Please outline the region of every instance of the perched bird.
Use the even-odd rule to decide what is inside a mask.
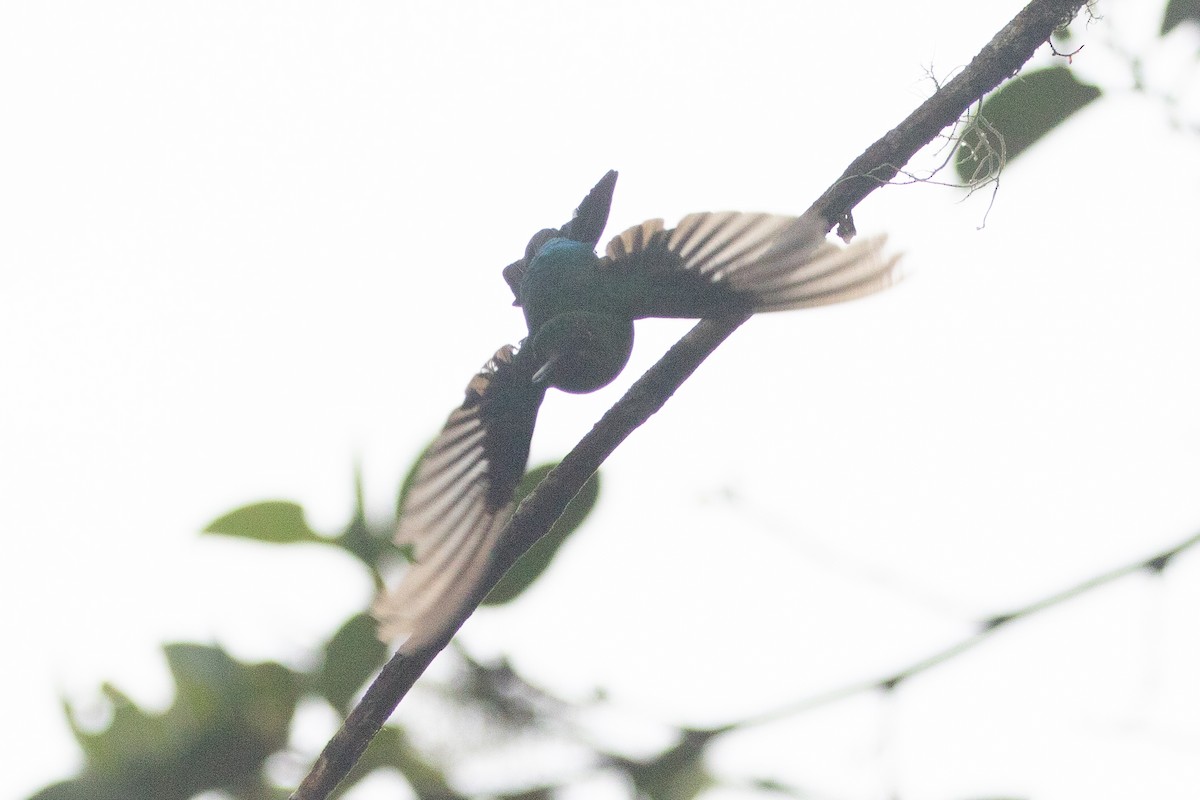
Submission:
[[[395,542],[412,548],[414,560],[397,588],[381,596],[373,606],[382,640],[404,639],[401,647],[415,649],[430,643],[461,615],[486,572],[489,556],[512,510],[512,497],[525,469],[537,413],[548,387],[579,394],[594,391],[610,383],[626,365],[633,345],[634,320],[647,317],[701,318],[750,312],[775,311],[837,303],[873,293],[892,285],[897,257],[882,257],[883,237],[860,240],[844,248],[827,241],[824,229],[794,217],[731,212],[690,214],[671,230],[656,218],[629,229],[609,242],[603,258],[594,253],[608,218],[617,173],[611,170],[598,182],[564,226],[535,233],[522,259],[506,267],[503,274],[527,320],[528,334],[518,349],[506,344],[467,385],[465,399],[421,459],[402,508]]]

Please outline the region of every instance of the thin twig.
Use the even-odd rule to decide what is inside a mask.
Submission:
[[[1048,610],[1133,574],[1141,572],[1157,574],[1176,556],[1200,545],[1200,532],[1158,553],[1118,567],[1084,580],[1070,587],[1053,592],[1018,609],[983,620],[975,631],[948,646],[917,659],[905,667],[879,678],[859,680],[780,706],[762,714],[727,723],[712,730],[719,732],[727,732],[774,721],[834,703],[855,695],[877,690],[890,691],[907,681],[948,661],[977,646],[1000,630],[1016,622],[1026,620]]]

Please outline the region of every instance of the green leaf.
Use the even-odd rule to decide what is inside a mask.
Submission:
[[[355,694],[367,680],[382,664],[386,656],[386,645],[375,636],[376,623],[368,614],[362,613],[352,617],[337,631],[324,648],[324,662],[313,678],[313,690],[323,696],[336,708],[346,711]]]
[[[1187,21],[1200,23],[1200,0],[1170,0],[1165,11],[1160,33],[1164,36],[1180,24]]]
[[[381,554],[393,548],[392,542],[393,526],[389,524],[385,530],[374,529],[368,523],[366,515],[361,471],[357,466],[354,475],[354,490],[355,504],[352,518],[346,528],[329,542],[345,550],[367,566],[378,581]]]
[[[40,800],[68,800],[75,797],[118,798],[125,800],[185,800],[210,789],[223,789],[244,797],[271,798],[286,795],[265,782],[263,767],[267,757],[285,747],[292,716],[299,697],[299,675],[276,663],[247,664],[235,660],[219,648],[176,643],[163,648],[177,687],[175,701],[168,710],[158,715],[142,710],[117,688],[107,685],[101,688],[111,708],[111,718],[104,730],[92,731],[80,724],[77,713],[66,705],[67,718],[85,755],[84,769],[78,777],[49,787],[34,796]]]
[[[30,796],[29,800],[93,800],[98,797],[112,796],[105,794],[107,787],[89,776],[82,776],[78,778],[50,785]]]
[[[286,745],[289,723],[299,694],[296,676],[286,668],[274,662],[251,664],[239,662],[217,647],[194,644],[168,644],[164,649],[168,664],[177,686],[176,700],[165,720],[212,724],[246,743],[250,741],[257,743],[255,749],[262,758]]]
[[[328,543],[326,539],[315,532],[307,525],[302,507],[295,503],[284,501],[266,501],[242,507],[220,517],[209,524],[203,532],[250,539],[271,543],[286,544],[305,542]]]
[[[705,765],[708,744],[719,731],[682,730],[679,743],[654,758],[646,761],[621,760],[638,791],[638,796],[656,800],[691,800],[716,785],[717,781]]]
[[[1100,88],[1079,82],[1072,71],[1065,67],[1051,67],[1023,74],[1005,84],[984,101],[981,111],[962,136],[955,160],[957,174],[963,182],[973,184],[994,176],[1004,164],[1010,162],[1060,124],[1101,95]]]
[[[567,537],[581,525],[593,508],[598,498],[600,485],[598,473],[592,475],[568,505],[562,515],[547,534],[532,547],[505,575],[484,601],[483,605],[498,605],[512,601],[530,586],[545,570]],[[518,503],[528,495],[555,465],[544,464],[526,473],[516,491],[515,498]]]

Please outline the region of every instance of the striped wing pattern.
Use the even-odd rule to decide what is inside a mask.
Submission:
[[[730,311],[775,311],[833,304],[872,294],[895,283],[898,256],[883,257],[884,236],[860,239],[845,248],[826,240],[824,229],[796,217],[736,212],[688,214],[674,229],[665,229],[661,220],[649,220],[616,236],[607,246],[606,261],[616,280],[639,280],[645,290],[635,302],[636,316],[702,317]]]
[[[416,649],[437,640],[469,613],[487,573],[490,556],[512,511],[512,497],[526,465],[533,428],[546,387],[532,382],[537,366],[532,355],[508,346],[501,348],[468,385],[464,401],[423,456],[406,497],[395,538],[397,544],[412,546],[414,560],[397,588],[381,596],[371,609],[380,623],[379,636],[386,641],[401,640],[401,648]],[[827,241],[824,228],[800,218],[763,214],[722,212],[690,214],[670,230],[657,218],[632,227],[611,240],[600,265],[610,277],[599,290],[600,297],[580,300],[625,319],[655,316],[697,318],[732,313],[786,310],[838,303],[875,293],[895,283],[898,256],[884,256],[885,236],[860,239],[845,247]],[[532,238],[525,257],[503,271],[519,305],[526,268],[545,240],[559,236],[595,244],[605,225],[617,174],[611,171],[597,184],[564,228],[541,231]]]
[[[423,455],[404,502],[395,538],[397,545],[411,546],[414,560],[397,587],[377,599],[371,611],[380,623],[379,636],[386,641],[403,640],[403,646],[415,648],[425,645],[457,621],[485,576],[490,554],[512,510],[512,496],[525,468],[536,415],[544,390],[533,385],[518,351],[505,345],[469,383],[463,404],[450,415],[440,434]]]

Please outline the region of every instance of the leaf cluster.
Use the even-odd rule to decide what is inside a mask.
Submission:
[[[300,671],[275,662],[249,663],[239,661],[218,646],[178,643],[164,645],[164,654],[177,691],[172,705],[162,713],[147,712],[114,686],[103,685],[101,703],[108,719],[100,730],[84,723],[88,715],[64,702],[65,714],[86,761],[77,777],[47,786],[30,800],[94,800],[101,798],[184,800],[212,790],[246,800],[274,800],[290,793],[270,780],[265,768],[269,758],[286,752],[293,718],[300,702],[317,697],[344,715],[360,690],[384,662],[388,649],[375,635],[375,621],[364,611],[349,618],[325,643],[315,668]],[[363,507],[361,479],[356,475],[356,505],[350,521],[337,535],[325,536],[312,529],[300,504],[279,500],[262,501],[233,510],[210,523],[203,533],[281,546],[312,545],[337,548],[351,554],[369,570],[379,585],[405,554],[390,541],[395,524],[371,525]],[[456,798],[443,773],[413,746],[399,727],[383,728],[338,793],[342,793],[377,768],[390,767],[405,775],[421,797]],[[543,573],[563,542],[583,524],[599,498],[599,477],[593,475],[546,538],[512,569],[486,602],[495,606],[515,600]],[[510,670],[486,667],[464,658],[467,665],[457,682],[465,695],[497,717],[531,720],[536,714],[510,698],[515,680]],[[517,492],[518,501],[528,494],[554,465],[544,464],[528,471]]]

